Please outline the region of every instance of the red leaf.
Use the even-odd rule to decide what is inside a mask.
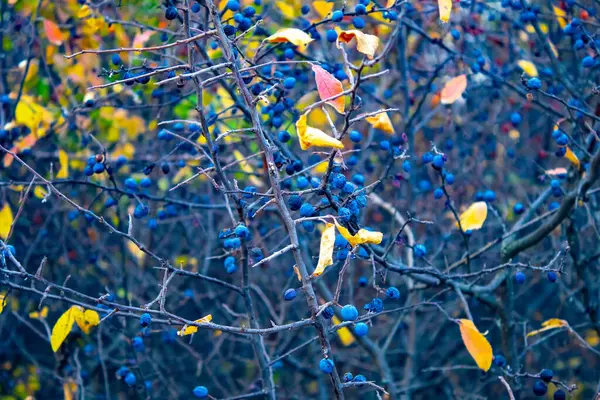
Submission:
[[[321,100],[325,100],[340,94],[343,93],[343,87],[341,82],[331,74],[318,65],[313,65],[312,69],[315,73],[315,78],[318,90]],[[334,107],[339,113],[343,113],[345,108],[345,100],[343,95],[335,99],[325,102]]]

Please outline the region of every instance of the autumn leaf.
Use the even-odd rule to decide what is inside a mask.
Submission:
[[[47,317],[49,310],[50,309],[46,306],[44,306],[41,311],[36,311],[29,313],[29,318],[36,319],[44,319]]]
[[[561,29],[564,29],[567,24],[567,18],[566,20],[567,12],[562,9],[556,6],[553,6],[553,8],[554,14],[559,25]]]
[[[538,72],[536,67],[531,61],[523,60],[519,60],[517,63],[520,68],[529,76],[532,77],[536,77],[538,76]]]
[[[298,281],[302,281],[302,277],[300,271],[296,265],[295,266],[294,264],[293,269],[298,279]]]
[[[5,304],[7,300],[7,298],[6,293],[2,292],[0,292],[0,314],[1,314],[4,308]]]
[[[0,210],[0,238],[5,239],[7,238],[11,228],[14,219],[12,211],[6,202]]]
[[[392,123],[387,113],[388,112],[381,112],[374,116],[367,117],[366,120],[373,128],[378,129],[386,133],[390,134],[394,134],[394,128]]]
[[[354,247],[361,244],[378,244],[382,242],[383,236],[381,232],[372,231],[362,228],[354,235],[350,234],[350,233],[346,228],[339,224],[335,221],[336,226],[341,235]]]
[[[308,34],[303,31],[299,29],[293,28],[284,28],[279,30],[275,33],[265,39],[267,42],[274,43],[289,42],[299,47],[303,50],[307,47],[308,44],[314,40]]]
[[[325,228],[322,233],[320,243],[320,247],[319,258],[317,266],[315,270],[312,275],[316,277],[322,274],[326,267],[333,264],[333,254],[335,238],[335,225],[333,224],[327,223]]]
[[[197,332],[199,327],[195,326],[189,326],[185,325],[177,334],[180,336],[184,336],[192,334]],[[198,324],[207,323],[208,323],[212,321],[212,315],[210,314],[200,319],[193,321]]]
[[[343,93],[343,86],[341,82],[331,74],[318,65],[312,65],[312,69],[315,74],[315,78],[319,95],[322,101],[340,94]],[[334,107],[337,112],[344,113],[345,105],[344,95],[332,100],[325,102],[333,107]]]
[[[562,319],[552,318],[553,319],[549,319],[542,323],[542,328],[528,333],[526,337],[530,337],[549,330],[565,327],[569,327],[569,325],[567,321]]]
[[[307,125],[307,113],[301,115],[296,123],[296,127],[300,144],[302,150],[305,150],[313,146],[337,148],[341,150],[344,146],[342,142],[328,135],[324,132],[320,130]]]
[[[350,330],[346,327],[342,327],[336,331],[339,338],[343,346],[348,346],[354,343],[355,339]],[[340,324],[341,322],[338,317],[334,315],[332,318],[332,322],[336,325]]]
[[[79,306],[72,306],[65,312],[61,315],[54,325],[52,330],[51,339],[51,346],[54,352],[58,350],[71,331],[72,327],[75,322],[83,313],[83,307]]]
[[[130,252],[134,257],[139,265],[141,265],[142,264],[146,254],[141,250],[139,248],[136,244],[130,241],[127,241],[126,245]]]
[[[490,369],[493,357],[492,347],[488,341],[478,330],[472,321],[468,319],[460,319],[458,321],[463,342],[468,351],[479,367],[486,372]]]
[[[463,231],[472,230],[476,230],[481,229],[487,217],[487,204],[484,202],[477,202],[472,204],[469,208],[462,213],[459,218],[460,222],[460,226]]]
[[[449,23],[452,7],[452,0],[438,0],[438,5],[440,17],[440,20],[445,23]]]
[[[463,74],[449,80],[444,86],[441,92],[441,104],[452,104],[462,96],[467,87],[467,75]]]
[[[287,3],[284,1],[277,1],[276,4],[279,9],[284,17],[287,19],[292,20],[296,18],[297,18],[298,14],[295,6]]]
[[[46,35],[48,39],[53,45],[60,46],[63,42],[63,35],[60,30],[59,26],[54,22],[47,19],[43,19],[43,24]]]
[[[566,150],[566,152],[564,156],[567,159],[575,166],[579,169],[580,167],[580,162],[578,158],[572,150],[567,145]]]
[[[373,59],[375,53],[379,44],[379,39],[377,36],[366,34],[361,31],[357,30],[348,30],[339,32],[338,36],[337,45],[340,49],[340,43],[348,43],[355,39],[356,39],[357,47],[356,47],[359,52],[366,55],[369,59]]]
[[[94,310],[85,310],[85,312],[76,314],[75,316],[75,320],[80,329],[86,334],[88,334],[93,326],[97,326],[100,322],[100,318],[98,313]]]
[[[313,2],[313,6],[317,12],[321,19],[324,19],[332,10],[334,6],[334,2],[325,1],[321,0],[317,0]]]
[[[69,158],[67,154],[63,149],[59,150],[59,158],[60,168],[56,176],[57,179],[64,179],[68,177],[68,162]]]

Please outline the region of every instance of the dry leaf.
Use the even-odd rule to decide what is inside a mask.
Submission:
[[[527,334],[527,338],[538,334],[545,331],[564,327],[569,327],[569,325],[567,321],[562,319],[552,318],[542,323],[542,328],[538,330],[535,330]]]
[[[9,233],[14,219],[12,211],[6,202],[0,211],[0,239],[6,239]]]
[[[373,59],[376,50],[379,45],[379,39],[377,36],[366,34],[361,31],[357,30],[348,30],[339,32],[337,43],[338,48],[340,47],[340,43],[348,43],[352,41],[352,39],[356,38],[357,46],[357,50],[361,53],[367,55],[368,59]]]
[[[301,115],[296,123],[296,127],[300,144],[303,151],[313,146],[337,148],[340,149],[345,148],[342,142],[328,135],[320,130],[307,125],[307,113]]]
[[[297,266],[295,265],[294,264],[293,269],[299,281],[302,281],[302,277],[300,272]]]
[[[487,217],[487,204],[484,202],[477,202],[472,204],[469,208],[462,213],[459,218],[460,222],[460,226],[463,231],[472,230],[476,230],[480,229],[483,225]]]
[[[383,236],[382,232],[371,231],[364,229],[360,229],[355,235],[351,235],[349,231],[344,227],[340,225],[335,221],[336,226],[341,235],[354,247],[361,244],[378,244],[382,242]]]
[[[184,336],[192,334],[197,332],[199,327],[195,326],[184,326],[184,328],[178,332],[178,336]],[[212,315],[210,314],[200,319],[193,321],[198,324],[207,323],[208,323],[212,321]]]
[[[299,29],[293,28],[283,28],[278,31],[274,34],[265,39],[268,42],[272,43],[289,42],[301,48],[301,50],[304,50],[308,44],[314,40],[306,33]]]
[[[320,242],[320,250],[318,264],[315,270],[312,275],[316,277],[322,274],[326,267],[333,264],[333,254],[335,238],[335,225],[333,224],[327,223],[325,229],[323,230]]]
[[[517,63],[520,68],[529,76],[532,77],[536,77],[538,76],[538,72],[536,67],[531,61],[523,60],[519,60]]]
[[[449,23],[452,7],[452,0],[438,0],[438,5],[440,17],[440,20],[445,23]]]
[[[381,112],[374,116],[368,117],[367,116],[366,121],[376,129],[378,129],[386,133],[394,134],[394,128],[390,119],[387,112]]]
[[[0,312],[1,314],[3,310],[7,299],[6,293],[1,292],[0,295]]]
[[[58,25],[55,22],[45,19],[44,18],[43,23],[44,29],[47,37],[50,42],[51,43],[59,47],[63,42],[63,36]]]
[[[61,315],[54,325],[52,330],[51,337],[51,346],[54,352],[58,350],[68,335],[71,331],[73,325],[78,318],[81,318],[84,309],[80,306],[72,306],[65,312]]]
[[[441,92],[441,104],[452,104],[462,96],[467,87],[467,76],[464,74],[453,78],[445,84]]]
[[[490,369],[493,357],[492,347],[488,341],[478,330],[472,321],[468,319],[460,319],[458,321],[462,339],[468,351],[478,365],[478,367],[487,372]]]
[[[319,95],[322,101],[332,97],[343,93],[343,87],[341,82],[331,74],[318,65],[312,65],[312,69],[315,74],[315,78]],[[344,113],[345,105],[345,99],[343,95],[333,100],[327,101],[328,104],[335,108],[336,111],[340,113]]]

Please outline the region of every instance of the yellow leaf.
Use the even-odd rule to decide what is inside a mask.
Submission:
[[[192,334],[197,332],[199,327],[195,326],[184,326],[183,330],[178,331],[178,335],[180,336],[184,336]],[[210,314],[208,315],[193,322],[199,324],[212,322],[212,315]]]
[[[136,260],[139,266],[140,265],[142,264],[146,254],[141,250],[139,248],[136,244],[130,241],[127,241],[126,245],[129,250]]]
[[[341,342],[344,346],[348,346],[352,344],[355,340],[355,339],[350,330],[346,327],[343,327],[337,330],[337,334]],[[336,325],[341,323],[341,322],[338,317],[334,315],[332,318],[333,323]]]
[[[472,230],[476,230],[480,229],[483,225],[487,217],[487,204],[484,202],[477,202],[470,205],[468,209],[461,214],[459,218],[461,227],[463,231]]]
[[[330,136],[318,129],[307,126],[307,113],[301,115],[296,123],[296,127],[300,144],[303,151],[313,146],[337,148],[340,149],[345,148],[342,142]]]
[[[41,311],[37,312],[39,311],[30,312],[29,317],[33,319],[37,319],[46,318],[49,310],[47,306],[44,306]]]
[[[60,179],[64,179],[68,177],[68,163],[69,159],[67,154],[63,149],[59,150],[59,157],[60,169],[56,176],[56,178]]]
[[[566,152],[564,156],[566,158],[574,165],[579,169],[580,167],[580,162],[577,156],[573,153],[569,146],[566,147]]]
[[[293,28],[284,28],[279,30],[275,33],[267,38],[265,40],[271,43],[289,42],[295,45],[300,47],[302,50],[306,49],[307,45],[314,40],[306,33],[299,29]]]
[[[302,279],[301,274],[297,266],[295,265],[294,264],[293,269],[299,281],[303,280]]]
[[[564,29],[567,24],[566,15],[567,15],[565,11],[559,7],[553,6],[553,10],[556,17],[558,23],[562,30],[563,29]]]
[[[334,6],[333,2],[324,1],[320,0],[313,1],[313,5],[315,9],[319,15],[321,19],[324,19],[332,10]]]
[[[452,0],[438,0],[438,5],[440,17],[440,20],[445,23],[448,23],[450,18],[452,7]]]
[[[453,78],[446,83],[443,88],[440,95],[442,104],[451,104],[458,100],[467,88],[467,75],[463,74]]]
[[[58,350],[70,332],[72,327],[76,320],[83,312],[83,308],[79,306],[71,306],[66,312],[61,315],[54,325],[52,330],[51,339],[51,346],[54,352]]]
[[[72,379],[68,379],[70,380],[64,382],[63,385],[64,396],[64,400],[74,400],[76,399],[77,389],[77,385]]]
[[[335,238],[335,225],[333,224],[327,223],[325,229],[323,230],[320,242],[320,250],[318,264],[315,270],[312,275],[316,277],[322,274],[326,267],[333,264],[333,254]]]
[[[378,129],[386,133],[394,134],[394,128],[390,119],[386,111],[373,116],[366,118],[366,121],[376,129]]]
[[[378,244],[382,242],[383,236],[382,232],[371,231],[361,228],[355,235],[351,235],[349,231],[344,227],[340,225],[335,220],[335,225],[340,233],[353,247],[357,245],[364,244]]]
[[[0,239],[6,239],[9,233],[14,219],[13,214],[8,204],[6,202],[0,211]]]
[[[4,292],[0,293],[0,312],[1,314],[3,310],[7,299],[6,293],[2,293]]]
[[[367,55],[368,59],[373,59],[376,50],[379,45],[379,39],[377,36],[366,34],[359,30],[347,30],[339,32],[337,44],[338,48],[341,48],[340,43],[348,43],[352,41],[352,39],[356,38],[357,46],[357,50],[361,53]]]
[[[472,321],[468,319],[458,319],[462,339],[468,351],[478,365],[478,367],[487,372],[491,366],[493,355],[492,347],[488,341],[478,330]]]
[[[562,319],[552,318],[542,323],[542,328],[538,330],[535,330],[527,334],[527,338],[538,334],[545,331],[553,329],[565,327],[569,327],[569,325],[567,321]]]
[[[93,326],[97,326],[100,322],[100,318],[98,313],[93,310],[85,310],[85,312],[77,314],[75,320],[80,329],[86,334],[88,334]]]
[[[41,186],[36,186],[33,191],[35,197],[39,199],[42,199],[46,197],[47,193],[47,191]]]
[[[531,77],[536,77],[538,76],[538,72],[536,67],[531,61],[523,60],[519,60],[517,63],[522,70],[528,75]]]
[[[276,4],[279,9],[284,17],[291,20],[294,19],[298,16],[296,11],[296,7],[284,1],[277,1]]]

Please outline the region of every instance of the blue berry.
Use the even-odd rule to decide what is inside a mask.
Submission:
[[[521,114],[517,112],[513,112],[511,115],[511,123],[516,126],[520,124],[522,122],[522,118]]]
[[[403,160],[402,166],[403,170],[407,173],[410,173],[411,169],[411,166],[410,161],[406,160],[404,162]]]
[[[447,184],[451,185],[454,184],[455,180],[455,176],[451,173],[447,173],[445,176],[445,180]]]
[[[117,66],[121,64],[122,62],[120,55],[117,53],[116,53],[112,55],[111,62],[115,65]]]
[[[332,360],[324,358],[320,360],[319,367],[322,372],[328,374],[332,373],[334,368],[334,364]]]
[[[236,29],[233,25],[227,24],[223,26],[224,33],[228,36],[232,36],[235,34],[236,30]],[[259,93],[260,91],[260,86],[258,86],[259,88]],[[256,85],[253,86],[253,87],[254,88]],[[254,89],[253,92],[254,94]]]
[[[292,77],[287,77],[283,82],[284,87],[287,89],[292,89],[294,88],[296,83],[296,79]]]
[[[301,206],[300,211],[300,216],[303,217],[312,217],[315,211],[314,207],[310,204],[309,203],[305,203]]]
[[[152,180],[148,177],[144,177],[140,182],[140,186],[144,188],[149,188],[151,186],[152,182]]]
[[[338,35],[336,31],[332,29],[326,31],[326,38],[328,42],[332,43],[336,42]]]
[[[516,203],[513,208],[514,213],[518,215],[519,214],[523,213],[525,209],[524,205],[521,203]]]
[[[422,155],[422,162],[425,164],[427,164],[433,161],[434,157],[432,153],[428,152],[427,152]]]
[[[255,8],[251,6],[247,6],[243,11],[243,15],[248,18],[250,18],[254,16],[256,12]]]
[[[444,163],[444,159],[443,156],[438,154],[439,155],[435,155],[432,161],[432,165],[437,169],[439,169],[443,168]]]
[[[105,165],[102,163],[95,163],[93,167],[93,172],[97,174],[103,173],[105,169]]]
[[[138,189],[138,185],[137,181],[133,178],[127,178],[124,183],[126,188],[130,190],[135,191]]]
[[[296,298],[297,294],[296,290],[292,288],[288,289],[287,289],[284,294],[284,298],[286,301],[290,301]]]
[[[137,336],[133,338],[132,342],[132,346],[136,351],[140,352],[144,350],[144,345],[143,340],[141,337]]]
[[[534,89],[540,89],[542,86],[541,80],[538,78],[532,78],[528,80],[527,85],[529,88]]]
[[[556,400],[566,400],[567,398],[566,392],[561,389],[554,391],[553,399]]]
[[[583,58],[582,62],[582,66],[585,68],[590,68],[594,67],[595,63],[596,63],[594,58],[591,56],[587,56]]]
[[[351,305],[345,305],[341,310],[341,315],[343,320],[346,321],[353,321],[357,319],[358,317],[358,311],[355,306]]]
[[[280,131],[278,134],[278,138],[281,142],[285,143],[289,141],[291,138],[291,136],[289,132],[285,131]]]
[[[357,336],[361,337],[367,335],[368,333],[369,328],[367,324],[362,322],[360,322],[356,324],[354,328],[354,332]]]
[[[236,0],[229,0],[227,3],[227,8],[230,10],[234,11],[238,11],[240,7],[240,3]]]
[[[365,22],[363,18],[358,17],[354,17],[352,21],[352,23],[356,29],[361,29],[365,27]]]
[[[540,373],[540,379],[547,383],[551,382],[553,377],[553,371],[549,369],[543,369]]]
[[[303,15],[305,15],[309,13],[310,11],[310,7],[308,5],[304,4],[303,6],[302,4],[301,11]]]
[[[137,380],[135,374],[134,374],[131,372],[129,372],[125,377],[125,383],[129,386],[133,386],[136,384]]]
[[[298,195],[292,195],[288,200],[288,204],[289,206],[292,211],[296,211],[300,209],[302,204],[303,204],[303,198]]]
[[[331,307],[327,307],[322,313],[323,318],[327,319],[331,319],[334,315],[335,313],[333,308]]]
[[[357,4],[359,5],[356,5],[354,10],[356,14],[361,15],[365,14],[366,13],[366,9],[365,5],[361,4]]]
[[[454,40],[459,40],[460,38],[460,32],[456,29],[452,29],[450,32],[451,35]]]
[[[495,365],[501,368],[505,367],[506,365],[506,360],[504,356],[502,355],[498,355],[494,356],[494,361]]]
[[[152,321],[152,318],[150,314],[146,313],[145,313],[140,316],[140,326],[142,327],[146,327],[150,325]]]
[[[488,202],[492,202],[496,200],[496,193],[492,190],[486,190],[483,195],[483,199]]]
[[[352,373],[348,372],[346,372],[343,376],[343,381],[346,382],[351,382],[353,380],[353,376]]]
[[[307,178],[303,176],[299,176],[296,182],[296,187],[297,185],[298,189],[303,190],[307,188],[309,184],[309,182]]]
[[[342,174],[336,174],[333,178],[332,182],[332,186],[337,189],[339,189],[343,188],[346,183],[346,177]]]
[[[240,238],[244,238],[248,237],[249,233],[249,231],[247,227],[245,225],[241,224],[237,226],[236,227],[234,231],[235,235]]]
[[[389,287],[386,291],[386,297],[387,297],[391,299],[398,299],[400,298],[400,294],[399,290],[395,287],[391,286],[393,287]]]
[[[173,6],[168,6],[165,13],[165,18],[168,20],[173,20],[178,17],[178,12],[177,8]]]
[[[201,7],[199,3],[195,2],[192,6],[191,9],[193,13],[197,13],[200,12]]]
[[[344,14],[341,10],[337,10],[332,13],[332,17],[331,18],[333,22],[339,22],[343,20]]]
[[[533,391],[533,393],[537,396],[544,396],[547,392],[547,386],[544,382],[538,381],[534,384]]]
[[[340,221],[344,223],[349,221],[351,217],[352,213],[351,212],[348,208],[344,207],[340,207],[338,210],[338,216]]]
[[[197,386],[193,389],[193,393],[195,397],[200,398],[205,398],[208,396],[208,392],[209,393],[207,388],[203,386]]]
[[[567,135],[563,133],[556,138],[556,143],[560,146],[565,146],[569,143],[569,139]]]
[[[515,282],[519,284],[523,284],[524,283],[526,278],[525,274],[521,271],[518,271],[515,275]]]
[[[427,251],[426,247],[422,244],[418,244],[416,245],[415,245],[413,250],[416,257],[423,257],[426,255]]]
[[[551,282],[556,282],[556,281],[558,277],[557,273],[554,271],[548,271],[547,276],[548,280]]]

